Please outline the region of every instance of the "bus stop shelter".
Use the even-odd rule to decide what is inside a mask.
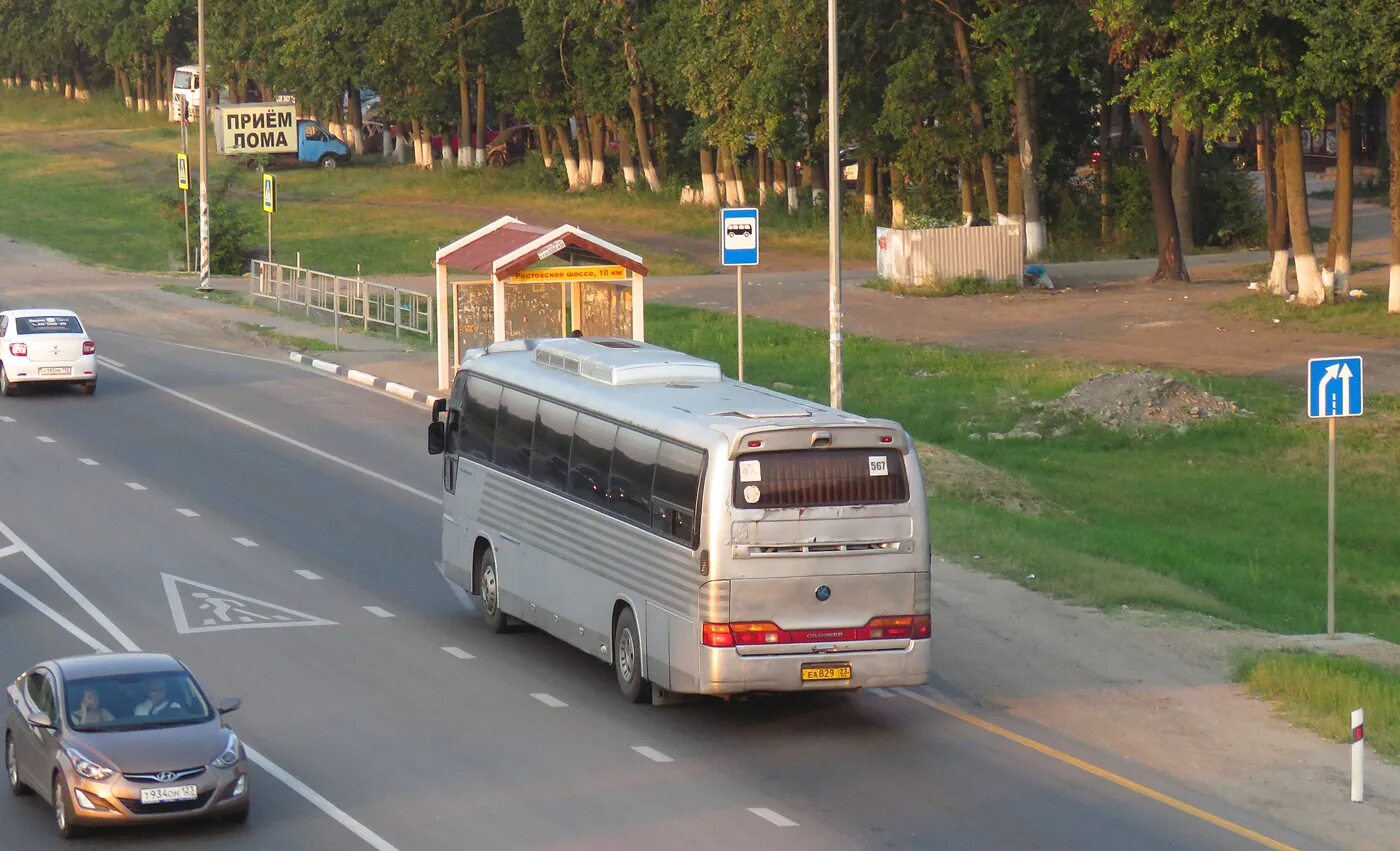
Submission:
[[[643,301],[646,267],[639,256],[567,223],[552,229],[529,224],[506,215],[436,251],[435,260],[439,387],[448,388],[455,368],[467,349],[506,340],[534,337],[566,336],[575,329],[586,335],[644,339]]]

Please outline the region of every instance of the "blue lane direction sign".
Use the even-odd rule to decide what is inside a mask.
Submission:
[[[758,212],[757,208],[728,208],[721,210],[720,228],[721,244],[721,261],[724,266],[750,266],[757,265],[759,261],[759,233]]]
[[[1310,418],[1347,417],[1363,415],[1363,364],[1361,356],[1344,356],[1340,357],[1310,359],[1308,363],[1308,414]]]

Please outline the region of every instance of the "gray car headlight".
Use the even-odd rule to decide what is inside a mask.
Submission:
[[[72,747],[65,747],[65,751],[71,760],[77,773],[84,778],[96,781],[104,780],[114,774],[113,770],[104,766]]]
[[[226,747],[222,753],[210,763],[214,767],[224,769],[234,766],[239,760],[239,741],[235,733],[230,732],[228,738]]]

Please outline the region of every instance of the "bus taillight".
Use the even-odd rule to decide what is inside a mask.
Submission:
[[[734,647],[734,639],[729,624],[704,623],[702,630],[702,644],[711,647]]]
[[[772,622],[744,622],[729,624],[733,640],[736,645],[745,645],[782,644],[791,643],[792,636]]]

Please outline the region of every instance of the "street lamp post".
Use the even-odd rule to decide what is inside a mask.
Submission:
[[[210,291],[210,233],[206,134],[208,121],[208,94],[205,55],[205,27],[204,0],[198,0],[197,23],[199,106],[198,110],[199,130],[199,229],[200,261],[198,290]]]
[[[842,312],[840,237],[840,219],[842,190],[839,145],[839,119],[837,51],[837,0],[827,0],[828,34],[828,219],[829,259],[829,322],[830,406],[837,408],[843,407]]]

